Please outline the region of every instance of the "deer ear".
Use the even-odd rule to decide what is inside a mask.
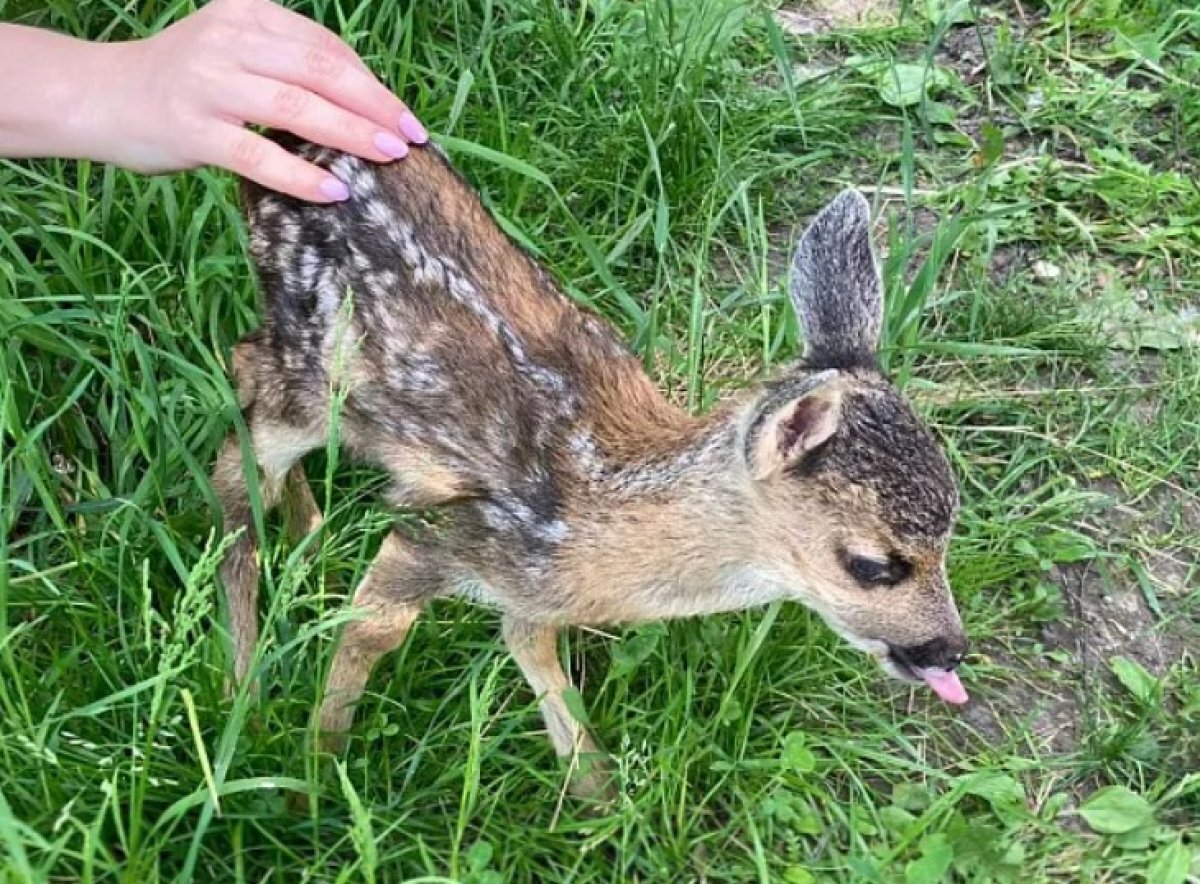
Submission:
[[[757,422],[758,426],[751,444],[751,470],[756,479],[767,479],[795,465],[830,439],[837,431],[841,421],[842,387],[836,380],[837,372],[825,372],[832,378],[799,396],[787,399],[776,406],[768,406]]]
[[[804,332],[806,343],[805,360],[812,368],[845,368],[874,364],[883,316],[882,285],[869,234],[869,204],[859,192],[850,190],[842,193],[817,215],[800,241],[793,259],[790,286],[791,299]]]

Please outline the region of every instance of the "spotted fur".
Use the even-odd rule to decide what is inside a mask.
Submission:
[[[331,673],[321,720],[327,731],[345,730],[374,661],[400,642],[427,600],[456,593],[502,610],[506,640],[540,698],[555,747],[565,757],[590,756],[596,749],[564,704],[565,679],[553,650],[556,630],[568,625],[631,622],[739,609],[783,598],[807,603],[856,645],[882,657],[892,674],[909,675],[891,650],[908,649],[903,659],[953,667],[966,644],[942,566],[957,502],[952,474],[933,437],[875,365],[882,301],[862,197],[844,194],[816,219],[797,251],[791,293],[809,342],[803,361],[702,417],[691,416],[667,402],[610,325],[565,297],[551,276],[503,233],[472,190],[436,148],[415,149],[405,161],[381,166],[287,140],[286,146],[329,168],[350,186],[351,199],[331,207],[307,204],[246,184],[244,202],[265,303],[262,329],[235,348],[235,372],[267,506],[285,497],[302,534],[320,523],[298,461],[306,452],[326,445],[335,405],[340,442],[354,455],[391,473],[395,506],[437,508],[429,528],[394,530],[354,598],[362,618],[347,627]],[[213,473],[228,530],[243,530],[221,570],[229,601],[237,680],[248,680],[255,668],[257,571],[250,501],[238,438],[231,436]],[[845,568],[850,555],[904,557],[904,580],[889,589],[863,588]],[[576,777],[586,791],[599,788],[595,767]]]

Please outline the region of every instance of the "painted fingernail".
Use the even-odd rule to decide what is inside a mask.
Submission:
[[[322,194],[331,200],[338,202],[347,200],[350,195],[349,189],[345,183],[334,177],[328,177],[322,181],[319,187]]]
[[[428,139],[428,134],[423,126],[411,112],[406,110],[401,115],[399,122],[398,128],[401,134],[410,141],[419,144],[424,144]]]
[[[404,157],[408,154],[409,150],[408,146],[405,141],[393,134],[385,132],[380,132],[374,136],[374,143],[377,149],[382,153],[390,157],[398,159]]]

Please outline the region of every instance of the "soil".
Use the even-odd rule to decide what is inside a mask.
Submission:
[[[898,3],[893,0],[808,0],[808,2],[794,3],[777,10],[775,14],[776,21],[785,32],[795,36],[809,36],[870,23],[875,24],[894,21],[898,18]]]
[[[1125,502],[1114,482],[1106,481],[1091,485],[1117,502],[1103,511],[1104,523],[1085,527],[1101,541],[1120,543],[1129,537],[1182,537],[1184,542],[1147,550],[1141,559],[1148,587],[1145,591],[1136,574],[1115,571],[1094,561],[1060,566],[1050,575],[1063,591],[1065,617],[1043,627],[1034,646],[1014,651],[985,642],[980,650],[1010,675],[1010,685],[998,696],[973,702],[964,712],[963,723],[990,741],[1004,737],[1003,721],[1029,718],[1038,753],[1062,754],[1074,751],[1088,734],[1092,706],[1102,692],[1118,697],[1125,689],[1115,680],[1109,663],[1118,656],[1133,660],[1159,679],[1183,659],[1189,648],[1200,646],[1200,625],[1177,608],[1200,571],[1200,500],[1182,499],[1166,487],[1135,502]],[[1152,609],[1148,597],[1161,614]]]

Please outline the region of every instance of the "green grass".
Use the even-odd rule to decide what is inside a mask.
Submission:
[[[262,702],[227,702],[209,467],[236,411],[223,368],[231,344],[256,324],[256,298],[230,178],[211,172],[151,180],[90,164],[0,162],[0,875],[6,881],[868,881],[1147,881],[1162,884],[1200,875],[1200,696],[1196,652],[1200,614],[1200,351],[1178,340],[1200,298],[1200,50],[1200,15],[1182,3],[1107,0],[987,5],[911,2],[900,19],[796,40],[773,25],[768,8],[722,0],[378,4],[316,1],[302,8],[339,30],[415,106],[515,235],[539,253],[579,300],[595,305],[627,333],[671,395],[697,409],[796,352],[797,332],[782,295],[792,232],[842,185],[863,185],[887,221],[888,364],[945,439],[965,502],[949,568],[976,651],[964,672],[976,702],[961,714],[890,681],[796,606],[569,638],[566,647],[596,730],[621,769],[624,795],[609,815],[587,816],[568,798],[530,694],[499,644],[495,615],[457,602],[436,604],[374,677],[342,766],[313,752],[311,726],[346,591],[359,579],[388,522],[373,473],[316,456],[310,464],[330,526],[307,556],[273,534],[264,548],[268,613]],[[189,5],[0,3],[0,15],[93,36],[149,33]]]

